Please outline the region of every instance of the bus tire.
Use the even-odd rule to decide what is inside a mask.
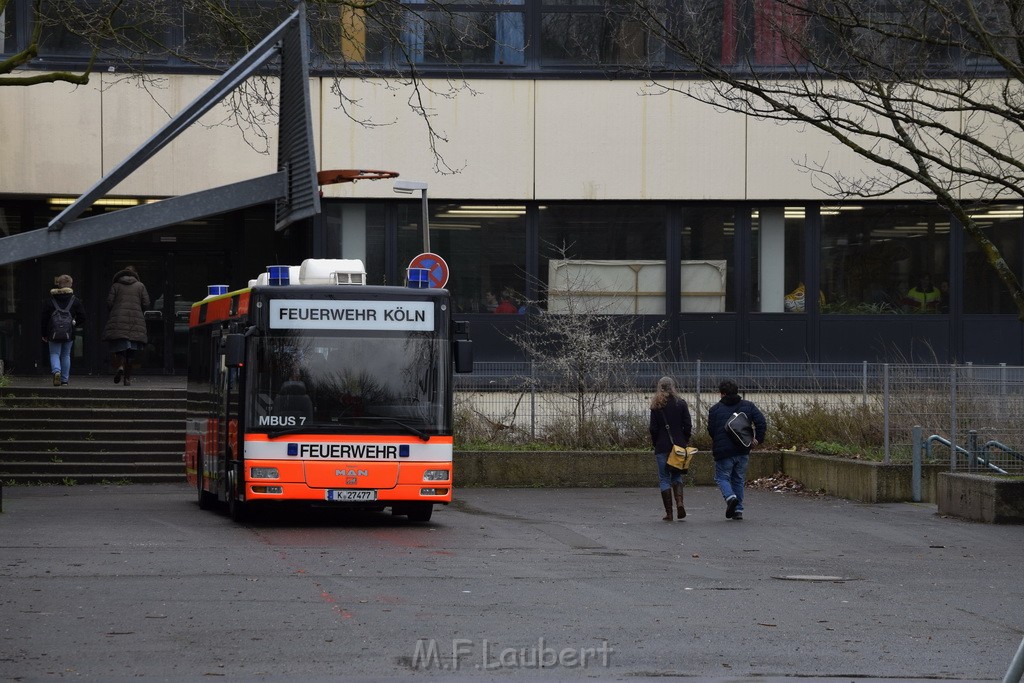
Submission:
[[[203,478],[204,469],[203,456],[201,450],[197,452],[196,463],[197,493],[197,501],[198,505],[201,510],[208,510],[212,509],[216,500],[215,496],[203,488]]]
[[[236,468],[229,466],[227,474],[227,493],[228,513],[230,518],[236,522],[244,522],[246,518],[247,508],[245,501],[241,500],[238,495],[237,488],[237,472]]]
[[[434,507],[432,503],[415,503],[409,505],[407,509],[407,514],[409,521],[416,522],[426,522],[430,521]]]

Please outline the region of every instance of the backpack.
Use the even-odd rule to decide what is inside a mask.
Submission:
[[[70,311],[75,300],[73,295],[68,302],[66,308],[60,308],[55,299],[52,299],[54,309],[50,316],[48,337],[50,341],[57,342],[65,342],[73,339],[74,320]]]
[[[743,448],[750,448],[752,444],[754,435],[753,426],[749,418],[746,413],[736,411],[726,422],[726,432],[735,444]]]

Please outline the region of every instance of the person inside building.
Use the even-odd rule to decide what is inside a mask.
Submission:
[[[502,290],[501,297],[497,306],[494,311],[495,314],[517,314],[519,311],[519,307],[515,302],[514,294],[511,289],[506,288]]]
[[[921,276],[916,286],[911,288],[904,297],[903,302],[906,312],[913,313],[938,313],[942,296],[940,290],[932,283],[931,276],[926,273]]]
[[[51,372],[54,386],[68,386],[71,364],[71,355],[74,339],[74,327],[83,325],[86,317],[84,306],[74,294],[72,276],[65,274],[55,277],[55,287],[50,290],[50,297],[44,302],[41,317],[41,338],[48,346]]]

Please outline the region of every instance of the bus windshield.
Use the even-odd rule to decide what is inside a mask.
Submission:
[[[370,331],[335,335],[321,330],[308,334],[291,330],[286,334],[260,337],[255,346],[255,359],[250,358],[249,373],[251,391],[258,400],[251,401],[248,419],[252,431],[281,432],[313,432],[429,435],[448,433],[450,426],[446,422],[448,395],[451,389],[442,370],[449,361],[447,353],[434,332],[392,332]]]

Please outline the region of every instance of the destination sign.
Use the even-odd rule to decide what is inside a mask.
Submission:
[[[270,304],[270,314],[269,327],[273,329],[336,329],[359,330],[434,331],[434,306],[432,302],[409,301],[343,301],[287,299],[271,299]]]

